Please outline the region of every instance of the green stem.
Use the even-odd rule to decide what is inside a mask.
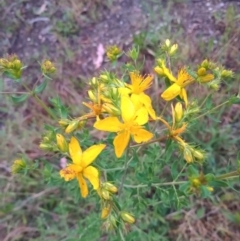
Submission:
[[[45,104],[30,88],[26,85],[23,82],[22,84],[23,86],[29,93],[30,94],[34,97],[38,104],[54,119],[57,120],[57,117],[55,115]]]
[[[217,180],[221,180],[230,178],[234,177],[238,177],[240,174],[240,172],[238,171],[234,171],[232,172],[220,175],[215,178]]]
[[[125,241],[125,239],[121,229],[119,229],[119,233],[121,240],[121,241]]]
[[[211,93],[209,93],[204,99],[200,106],[199,105],[200,109],[206,102],[209,96],[213,94]]]
[[[0,92],[0,94],[27,94],[29,92]]]
[[[148,184],[132,185],[124,184],[123,186],[127,188],[141,188],[153,186],[155,187],[164,186],[176,185],[180,185],[185,183],[188,181],[182,181],[176,182],[172,181],[174,182],[157,183],[153,183],[149,185]]]
[[[156,139],[150,141],[140,144],[130,146],[131,148],[136,147],[140,147],[151,144],[157,142],[163,141],[169,138],[169,136],[164,136],[160,137]]]
[[[210,110],[206,112],[201,115],[197,116],[198,117],[191,119],[194,120],[198,119],[214,111],[224,105],[230,102],[228,101],[230,100],[226,101],[217,106]]]

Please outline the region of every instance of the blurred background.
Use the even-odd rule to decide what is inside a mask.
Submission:
[[[109,67],[105,54],[106,47],[115,44],[127,52],[132,44],[140,45],[140,58],[145,59],[144,73],[153,73],[155,57],[161,43],[168,38],[179,45],[179,56],[176,68],[185,64],[193,66],[208,58],[225,66],[235,72],[234,81],[223,85],[214,97],[216,102],[220,103],[226,92],[237,94],[239,90],[240,66],[240,1],[228,0],[102,0],[15,0],[0,0],[0,56],[16,53],[24,64],[30,67],[24,74],[24,79],[30,85],[36,81],[40,72],[39,62],[48,58],[56,64],[57,74],[42,96],[46,103],[54,96],[59,96],[65,105],[70,106],[73,117],[82,113],[81,102],[86,95],[87,81]],[[33,99],[22,105],[16,106],[4,95],[0,95],[0,136],[1,140],[0,151],[0,241],[16,241],[40,240],[57,241],[96,240],[106,241],[119,240],[101,230],[101,221],[92,199],[76,201],[63,187],[55,188],[47,185],[42,176],[43,169],[40,163],[39,171],[29,176],[12,176],[10,166],[19,154],[23,154],[33,161],[42,159],[45,153],[38,148],[45,124],[54,123]],[[143,206],[140,212],[145,217],[135,225],[126,240],[184,240],[220,240],[240,241],[240,220],[239,185],[219,191],[210,199],[206,200],[191,199],[187,208],[179,211],[170,210],[164,215],[158,213],[158,206]],[[189,138],[199,144],[210,153],[210,167],[217,173],[237,165],[237,155],[240,145],[240,109],[238,104],[230,107],[224,107],[214,114],[214,118],[205,119],[199,124],[194,133],[189,134]],[[1,91],[21,90],[17,84],[1,77],[0,86]]]

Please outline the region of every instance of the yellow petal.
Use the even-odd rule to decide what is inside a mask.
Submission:
[[[100,184],[99,178],[99,174],[98,170],[94,167],[93,166],[89,166],[83,170],[83,176],[89,180],[93,186],[93,187],[95,190],[99,188],[99,182]]]
[[[88,194],[88,189],[87,184],[83,177],[82,173],[80,173],[77,177],[79,184],[79,186],[81,190],[81,194],[84,199]]]
[[[128,144],[130,139],[130,135],[129,131],[123,131],[119,133],[115,138],[113,143],[115,148],[115,153],[118,158],[120,158],[123,154],[123,153],[126,148]]]
[[[139,95],[141,102],[146,108],[149,114],[154,120],[156,119],[156,115],[154,109],[152,107],[152,103],[151,98],[147,95],[143,93]]]
[[[130,98],[131,98],[131,102],[132,101],[134,105],[136,110],[137,110],[142,107],[143,103],[142,105],[141,96],[142,95],[132,94]]]
[[[122,97],[123,95],[127,96],[132,92],[130,88],[123,87],[119,87],[118,90],[118,91]],[[129,86],[128,84],[127,86]]]
[[[111,132],[119,132],[121,130],[122,124],[118,119],[117,117],[108,117],[102,120],[98,120],[100,121],[95,122],[94,127],[95,128],[99,130]]]
[[[135,111],[136,113],[135,107],[133,103],[130,98],[126,96],[122,96],[121,101],[121,108],[122,118],[124,122],[127,122],[133,120],[133,119],[135,115]]]
[[[146,75],[148,76],[144,78],[146,79],[143,79],[141,83],[140,82],[139,91],[140,93],[150,88],[151,84],[152,86],[153,76],[151,75]]]
[[[148,117],[148,112],[146,108],[144,107],[141,108],[137,111],[136,116],[135,122],[139,125],[143,125],[147,123],[149,118]]]
[[[138,89],[139,86],[142,81],[142,79],[141,75],[140,75],[136,72],[131,72],[130,74],[131,84],[132,82],[132,87],[133,91]]]
[[[75,137],[72,137],[70,142],[69,145],[69,151],[71,158],[75,164],[79,164],[81,163],[82,155],[82,151],[80,145],[78,141]]]
[[[149,114],[152,118],[154,120],[156,120],[157,117],[156,116],[155,110],[152,108],[152,105],[147,105],[146,108]]]
[[[134,141],[138,143],[144,142],[148,141],[153,138],[153,134],[146,130],[142,128],[132,128],[131,131],[131,133],[133,136]]]
[[[163,92],[161,96],[164,100],[169,101],[173,99],[179,95],[181,91],[181,87],[175,83],[172,85]]]
[[[179,86],[184,87],[190,84],[193,80],[192,76],[189,75],[185,68],[183,68],[179,71],[177,80],[176,82]]]
[[[107,145],[103,144],[98,144],[100,145],[94,145],[90,147],[86,150],[83,152],[81,165],[84,169],[86,167],[93,162],[102,151],[105,147]]]
[[[186,105],[186,108],[188,104],[188,100],[186,91],[183,87],[180,93],[180,96],[184,101]]]

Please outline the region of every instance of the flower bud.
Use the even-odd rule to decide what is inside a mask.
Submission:
[[[40,146],[40,149],[47,151],[52,151],[53,149],[52,145],[44,143],[40,143],[39,148]]]
[[[191,181],[193,187],[198,188],[201,186],[201,183],[199,179],[197,178],[193,178]]]
[[[109,191],[105,190],[106,189],[102,189],[101,192],[101,197],[106,200],[110,200],[110,196]]]
[[[63,135],[59,134],[57,134],[56,137],[57,141],[57,145],[59,149],[63,152],[67,152],[68,150],[68,145],[66,141],[66,140]]]
[[[183,115],[183,110],[182,105],[179,101],[175,106],[175,110],[174,108],[175,112],[175,121],[178,122],[182,119]]]
[[[11,167],[11,172],[15,174],[18,173],[22,172],[26,167],[26,163],[25,161],[21,159],[16,159],[18,160],[15,160]]]
[[[70,120],[66,119],[62,119],[58,122],[60,126],[65,127],[66,127],[70,124]]]
[[[118,191],[117,187],[112,184],[108,182],[106,182],[106,184],[105,182],[103,186],[104,188],[105,189],[113,194],[117,193]]]
[[[120,110],[115,107],[111,104],[107,103],[105,103],[102,105],[102,109],[112,115],[116,116],[120,115]]]
[[[211,89],[215,90],[216,92],[219,88],[219,84],[215,83],[210,83],[209,85]]]
[[[154,69],[155,72],[160,75],[164,75],[164,72],[162,68],[158,66],[157,65]]]
[[[191,150],[187,144],[184,148],[183,152],[184,158],[187,162],[188,163],[192,163],[193,161],[193,156]]]
[[[168,47],[169,48],[171,43],[169,39],[166,39],[165,42],[166,47]]]
[[[109,204],[107,207],[103,207],[101,215],[101,218],[104,219],[108,217],[110,213],[111,209],[111,207]]]
[[[55,72],[56,70],[56,68],[53,63],[49,60],[44,60],[41,66],[41,69],[44,74],[51,74]]]
[[[212,74],[207,74],[204,76],[200,76],[199,80],[200,78],[200,83],[207,83],[213,80],[214,79],[214,75]]]
[[[213,192],[214,190],[214,188],[210,186],[208,186],[206,187],[208,191]]]
[[[128,213],[123,211],[123,212],[120,213],[120,215],[123,221],[128,223],[131,224],[135,223],[135,218],[131,215]]]
[[[204,153],[198,150],[194,150],[194,148],[192,153],[195,158],[199,160],[204,160],[205,158],[205,157]]]
[[[229,70],[223,70],[221,73],[221,77],[226,78],[233,78],[233,71]]]
[[[202,67],[200,67],[197,72],[197,73],[199,76],[203,76],[206,75],[206,68]]]
[[[113,46],[111,46],[107,47],[107,51],[106,53],[107,57],[110,61],[114,61],[118,58],[121,53],[121,50],[115,45]]]
[[[19,59],[15,59],[12,64],[13,64],[13,68],[18,70],[22,68],[22,64],[20,60]]]
[[[65,133],[69,133],[68,134],[72,132],[77,129],[79,124],[79,120],[74,120],[73,122],[72,120],[65,130]]]
[[[88,93],[89,98],[95,103],[97,103],[97,99],[92,90],[89,90]]]
[[[172,46],[169,51],[169,55],[174,55],[174,54],[178,48],[178,46],[179,45],[176,44],[172,45]]]

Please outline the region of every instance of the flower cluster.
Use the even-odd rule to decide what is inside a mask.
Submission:
[[[87,99],[82,103],[87,109],[82,115],[71,118],[63,118],[58,121],[59,127],[47,130],[40,144],[40,148],[49,151],[58,152],[70,162],[60,170],[59,175],[66,181],[77,180],[82,197],[86,198],[89,193],[88,181],[91,184],[100,201],[102,211],[101,216],[105,221],[104,226],[109,230],[117,229],[120,223],[131,224],[135,223],[135,218],[130,214],[121,208],[117,201],[118,189],[113,183],[108,181],[106,175],[102,175],[101,165],[95,165],[94,161],[108,148],[108,142],[103,140],[87,148],[83,152],[78,136],[78,132],[90,127],[98,132],[111,132],[113,136],[114,155],[118,158],[126,157],[129,163],[132,157],[128,158],[129,153],[127,150],[145,146],[163,141],[173,142],[177,147],[175,152],[186,160],[186,165],[194,163],[202,163],[208,155],[201,148],[184,140],[183,136],[196,116],[202,109],[195,101],[188,100],[187,88],[191,85],[205,85],[217,91],[222,80],[233,76],[232,72],[208,60],[202,61],[195,70],[183,65],[176,73],[171,69],[170,58],[177,53],[178,45],[166,40],[161,49],[164,54],[155,60],[157,64],[152,72],[156,72],[157,76],[152,73],[142,75],[135,64],[140,50],[134,48],[127,53],[128,57],[133,60],[134,64],[126,64],[123,76],[117,77],[114,73],[106,71],[88,81]],[[200,188],[204,187],[213,192],[208,179],[202,173],[189,177],[188,186],[190,192],[199,193]],[[6,59],[0,59],[0,67],[6,71],[21,71],[22,65],[16,56]],[[154,100],[151,94],[154,80],[158,81],[158,77],[160,81],[165,80],[166,88]],[[107,57],[114,62],[120,56],[121,52],[117,47],[113,46],[107,50]],[[48,60],[43,62],[41,67],[43,74],[56,72],[55,66]],[[12,167],[13,172],[18,172],[25,165],[18,159]],[[166,101],[164,109],[154,108],[154,104],[161,98]],[[157,126],[163,130],[163,136],[159,137],[157,132],[152,128]],[[170,116],[163,116],[165,110],[169,110]],[[121,188],[124,183],[120,182]]]

